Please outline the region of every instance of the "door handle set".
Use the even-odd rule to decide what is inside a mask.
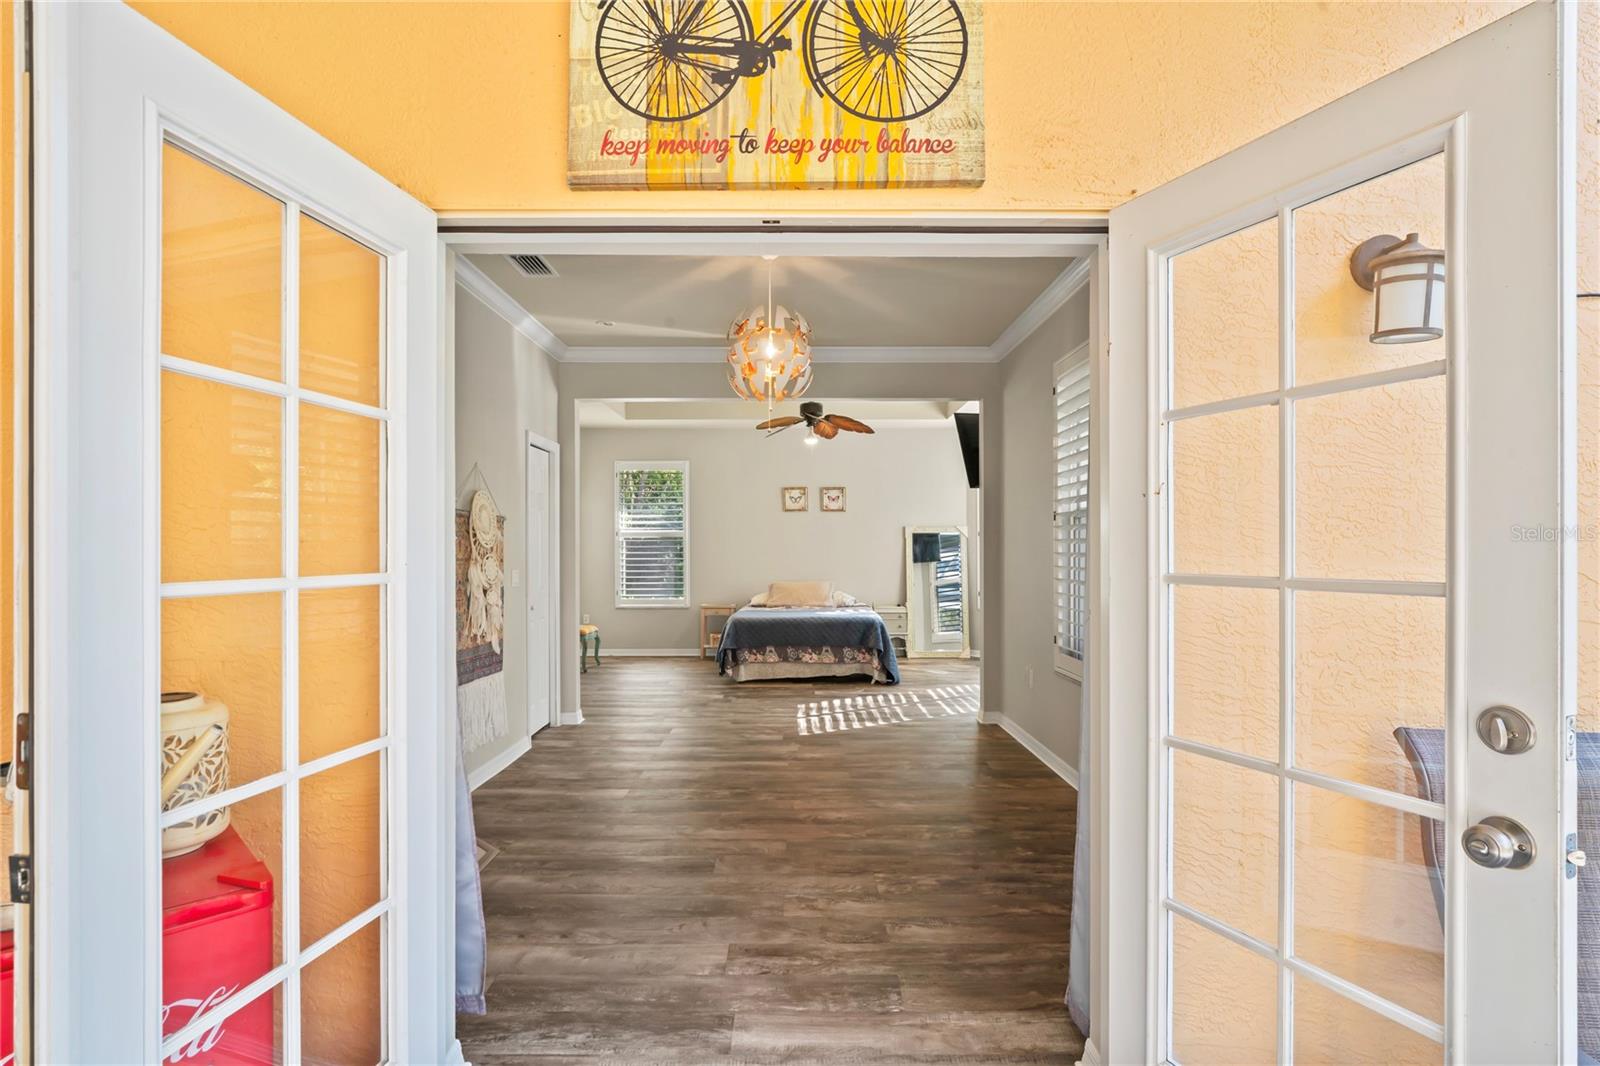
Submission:
[[[1486,817],[1463,832],[1461,840],[1462,846],[1470,860],[1488,869],[1523,869],[1532,863],[1536,850],[1532,836],[1522,824],[1510,818],[1495,815]],[[1503,704],[1485,708],[1476,719],[1476,731],[1479,738],[1490,749],[1505,755],[1519,755],[1534,747],[1535,730],[1531,719],[1518,709]],[[1570,877],[1586,860],[1584,853],[1575,848],[1575,840],[1568,840],[1567,861]]]

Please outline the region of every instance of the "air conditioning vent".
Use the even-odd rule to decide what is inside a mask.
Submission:
[[[524,254],[515,254],[508,257],[514,266],[523,274],[530,277],[552,277],[557,276],[556,272],[548,262],[538,255]]]

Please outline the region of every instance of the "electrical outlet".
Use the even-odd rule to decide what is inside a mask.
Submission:
[[[586,613],[582,615],[582,624],[586,625],[590,623],[590,615]]]
[[[1031,691],[1034,687],[1034,671],[1032,667],[1027,667],[1025,671],[1028,689]]]
[[[521,574],[519,569],[513,569],[511,573],[511,586],[514,588],[520,587],[521,583]]]

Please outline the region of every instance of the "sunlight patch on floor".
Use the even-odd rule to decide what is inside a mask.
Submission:
[[[976,714],[980,711],[980,688],[977,683],[931,687],[914,691],[895,690],[891,692],[821,699],[796,704],[796,728],[799,736],[812,736]]]

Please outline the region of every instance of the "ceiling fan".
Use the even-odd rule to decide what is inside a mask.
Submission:
[[[811,430],[805,441],[813,445],[817,439],[831,439],[837,436],[840,430],[868,434],[876,432],[869,426],[858,420],[842,415],[824,415],[822,403],[808,401],[801,404],[799,416],[786,416],[769,419],[758,424],[756,429],[767,431],[770,436],[803,422]]]

